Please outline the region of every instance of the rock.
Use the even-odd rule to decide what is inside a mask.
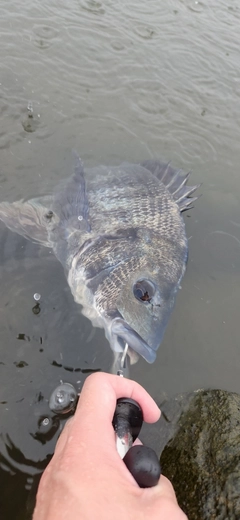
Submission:
[[[175,433],[163,450],[161,457],[162,473],[170,479],[175,489],[179,505],[187,515],[189,520],[240,520],[240,398],[238,394],[220,390],[202,390],[185,399],[187,405],[175,424]]]

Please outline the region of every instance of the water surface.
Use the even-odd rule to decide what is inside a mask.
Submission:
[[[240,274],[239,135],[240,112],[239,35],[240,9],[238,0],[172,0],[168,2],[149,1],[73,0],[2,1],[0,23],[0,144],[1,156],[0,179],[0,199],[12,201],[48,193],[57,182],[71,173],[71,149],[76,148],[87,166],[99,164],[117,164],[124,160],[132,162],[154,157],[171,160],[174,165],[192,171],[192,183],[202,182],[202,196],[185,218],[190,247],[188,269],[178,296],[176,307],[154,365],[148,365],[142,360],[131,370],[131,376],[142,384],[158,401],[165,392],[169,395],[204,387],[219,388],[240,392],[239,317],[240,300],[239,279]],[[95,370],[110,370],[111,352],[102,331],[94,329],[73,301],[61,266],[50,252],[11,233],[0,225],[0,273],[1,287],[0,318],[0,453],[0,514],[3,519],[27,519],[31,511],[38,476],[48,461],[63,423],[49,413],[47,401],[52,390],[62,380],[73,383],[80,390],[88,373]],[[41,293],[40,314],[33,313],[35,292]],[[49,417],[49,427],[44,429],[41,419]]]

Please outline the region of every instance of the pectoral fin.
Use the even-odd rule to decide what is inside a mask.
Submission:
[[[24,236],[24,237],[47,247],[51,247],[52,245],[49,240],[48,235],[48,224],[52,217],[52,213],[50,210],[52,203],[52,199],[50,196],[46,196],[26,201],[19,201],[12,203],[4,202],[0,203],[0,218],[10,230]]]

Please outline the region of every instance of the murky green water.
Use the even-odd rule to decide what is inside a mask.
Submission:
[[[240,271],[240,151],[239,146],[240,106],[239,45],[240,8],[238,0],[172,0],[168,2],[148,1],[74,0],[1,1],[0,12],[0,199],[11,201],[47,193],[61,179],[71,174],[71,149],[76,148],[86,165],[118,163],[124,160],[132,162],[154,157],[170,160],[176,165],[192,171],[192,183],[203,182],[202,195],[192,211],[185,214],[190,250],[188,267],[168,329],[153,367],[141,361],[132,369],[131,376],[145,386],[157,400],[165,391],[170,395],[203,387],[219,388],[240,392],[240,346],[239,319],[240,297],[239,279]],[[60,380],[73,382],[79,389],[90,370],[110,370],[111,353],[102,331],[93,329],[73,300],[61,267],[51,253],[10,233],[0,225],[0,266],[1,288],[0,315],[0,487],[0,513],[2,519],[27,519],[34,497],[35,480],[52,453],[62,422],[58,423],[49,414],[47,399]],[[39,315],[33,313],[34,295],[37,291],[41,294]],[[48,415],[50,419],[49,431],[45,431],[40,421]]]

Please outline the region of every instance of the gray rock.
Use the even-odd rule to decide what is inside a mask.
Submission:
[[[185,398],[181,395],[182,411],[179,416],[174,420],[170,418],[169,426],[173,437],[167,443],[162,453],[161,458],[162,473],[170,479],[175,489],[179,504],[190,520],[240,520],[240,398],[239,394],[218,390],[202,390]],[[176,403],[178,399],[167,402],[167,409],[176,409]],[[162,430],[166,431],[167,425],[166,420],[164,426],[160,425]]]

